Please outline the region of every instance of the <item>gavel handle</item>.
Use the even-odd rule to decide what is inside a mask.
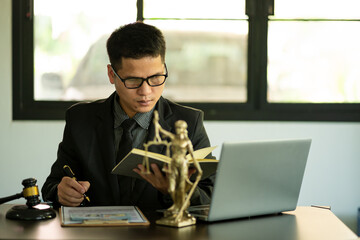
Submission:
[[[0,204],[6,203],[6,202],[17,199],[23,197],[23,193],[20,193],[6,197],[2,198],[0,198]]]

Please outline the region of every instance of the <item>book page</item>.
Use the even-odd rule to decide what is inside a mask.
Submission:
[[[214,147],[208,147],[200,149],[197,150],[193,152],[195,158],[198,159],[203,159],[213,151],[217,146],[212,146]],[[189,153],[186,157],[188,160],[192,159]]]
[[[111,173],[120,175],[142,179],[140,175],[134,172],[133,169],[137,167],[138,164],[142,164],[146,163],[144,156],[147,155],[148,159],[149,167],[152,163],[156,163],[162,170],[163,166],[171,162],[171,158],[161,154],[157,153],[150,152],[146,153],[144,150],[133,148],[130,153],[125,156],[112,170]],[[207,177],[215,172],[217,168],[218,160],[212,159],[203,159],[217,147],[208,147],[194,151],[194,155],[200,164],[203,171],[202,179]],[[187,154],[187,158],[189,161],[191,167],[192,163],[192,158]]]

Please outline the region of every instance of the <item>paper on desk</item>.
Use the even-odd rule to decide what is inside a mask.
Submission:
[[[109,206],[87,207],[67,207],[61,206],[62,217],[62,221],[64,225],[73,224],[81,224],[84,220],[88,220],[87,217],[91,218],[93,220],[109,221],[113,220],[118,216],[125,216],[129,223],[145,223],[147,220],[143,218],[142,214],[139,213],[138,209],[134,206]],[[83,218],[85,219],[81,219],[81,215]]]

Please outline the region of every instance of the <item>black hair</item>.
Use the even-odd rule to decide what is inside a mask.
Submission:
[[[162,62],[165,62],[165,57],[166,45],[164,37],[161,31],[157,28],[153,26],[140,22],[135,22],[122,26],[117,29],[112,33],[107,41],[107,50],[109,58],[111,65],[117,68],[121,68],[121,63],[122,57],[127,58],[132,58],[137,59],[149,56],[154,57],[161,56]]]

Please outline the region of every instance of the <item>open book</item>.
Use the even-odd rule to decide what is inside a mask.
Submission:
[[[137,167],[138,164],[142,164],[146,153],[144,150],[134,148],[113,168],[112,173],[115,174],[138,178],[142,179],[141,176],[134,172],[133,169]],[[217,168],[218,160],[212,159],[204,159],[207,155],[211,153],[216,147],[208,147],[197,150],[193,152],[194,156],[200,165],[203,172],[202,179],[206,178],[215,172]],[[171,159],[170,157],[161,154],[147,151],[147,155],[149,162],[149,167],[152,163],[156,163],[159,167],[159,169],[162,169],[164,165],[170,163]],[[192,167],[193,163],[191,156],[189,154],[186,156],[189,161],[189,167]],[[190,178],[192,179],[196,176],[197,172]]]

